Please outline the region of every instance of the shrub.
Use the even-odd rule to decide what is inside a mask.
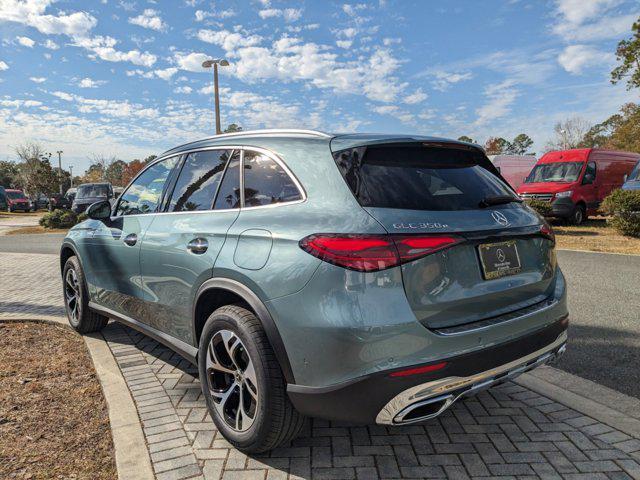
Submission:
[[[553,215],[552,207],[550,202],[541,201],[541,200],[532,199],[526,201],[527,205],[543,216],[548,217]]]
[[[78,216],[71,210],[58,209],[51,212],[45,213],[39,221],[40,225],[49,229],[57,228],[59,229],[70,228],[78,223]]]
[[[605,198],[601,206],[601,211],[611,217],[607,219],[607,222],[623,235],[635,237],[640,237],[640,190],[631,191],[618,189],[614,191]]]
[[[88,219],[89,218],[86,212],[82,212],[84,213],[80,213],[77,217],[77,223],[80,223]]]

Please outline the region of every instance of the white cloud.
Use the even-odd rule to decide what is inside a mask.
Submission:
[[[130,17],[128,20],[129,23],[145,28],[151,29],[157,31],[163,31],[167,29],[167,25],[161,18],[158,11],[153,9],[145,9],[142,14],[135,17]]]
[[[28,37],[24,36],[18,36],[20,37],[16,37],[16,41],[21,45],[26,47],[31,48],[35,45],[35,41]]]
[[[154,70],[154,74],[160,78],[167,81],[174,75],[178,72],[178,68],[174,67],[168,67],[170,68]]]
[[[17,108],[22,107],[38,107],[43,105],[42,102],[38,101],[31,100],[13,99],[7,96],[0,98],[0,106]]]
[[[174,89],[174,93],[184,94],[188,94],[192,93],[193,90],[192,87],[188,86],[180,86]]]
[[[230,32],[226,30],[220,30],[216,31],[203,29],[198,31],[197,38],[204,42],[218,45],[228,52],[231,52],[240,47],[254,46],[260,43],[263,39],[258,35],[251,35],[239,32]]]
[[[474,78],[471,72],[460,73],[456,72],[436,71],[433,73],[434,79],[432,83],[435,90],[442,91],[446,91],[451,85]]]
[[[193,53],[188,53],[190,54],[182,53],[176,53],[174,56],[174,60],[179,68],[183,70],[194,72],[201,72],[205,70],[202,66],[202,64],[205,60],[210,59],[210,56],[203,53]]]
[[[417,104],[422,102],[428,98],[428,95],[420,88],[419,88],[413,93],[408,95],[403,99],[403,103],[412,105],[413,104]]]
[[[46,77],[31,77],[29,78],[32,82],[37,83],[42,83],[46,81],[47,80]]]
[[[96,88],[101,85],[106,83],[106,81],[102,80],[94,80],[90,78],[86,77],[82,79],[78,82],[78,87],[83,88]]]
[[[552,28],[553,32],[561,37],[566,41],[577,42],[584,42],[608,39],[617,39],[631,30],[631,26],[637,18],[640,11],[624,15],[613,14],[611,10],[622,3],[622,0],[556,0],[556,8],[559,18]]]
[[[112,117],[121,117],[152,118],[157,117],[159,113],[157,109],[145,107],[139,104],[131,103],[128,101],[120,101],[101,99],[92,99],[64,92],[56,91],[51,94],[63,100],[74,103],[78,111],[82,113],[96,113]]]
[[[394,105],[385,105],[381,106],[377,106],[373,108],[374,112],[384,115],[388,115],[398,119],[399,120],[404,123],[410,124],[414,122],[414,116],[410,113]]]
[[[53,41],[49,39],[47,39],[43,45],[46,48],[51,50],[55,50],[59,49],[59,45],[57,44]]]
[[[47,7],[52,4],[54,0],[3,0],[0,4],[0,20],[9,21],[19,23],[33,27],[43,34],[64,34],[69,36],[84,35],[97,24],[97,20],[91,15],[85,12],[76,12],[69,14],[61,12],[57,15],[44,14]]]
[[[157,60],[156,56],[147,52],[140,52],[139,50],[119,51],[114,48],[118,40],[108,36],[97,36],[95,37],[88,37],[76,38],[74,45],[78,46],[90,51],[89,58],[95,58],[97,57],[103,60],[111,62],[130,62],[136,65],[151,67]]]
[[[202,22],[209,18],[226,19],[237,15],[237,12],[231,8],[217,11],[211,11],[197,10],[195,13],[195,18],[197,22]]]
[[[273,18],[278,17],[283,17],[286,22],[293,22],[298,20],[302,15],[302,9],[298,9],[292,8],[281,9],[267,8],[268,9],[263,9],[258,12],[259,16],[263,19]]]
[[[586,21],[598,16],[604,11],[621,3],[621,0],[556,0],[557,11],[563,16],[565,20],[573,24],[578,25]]]
[[[510,107],[515,101],[519,93],[514,87],[514,82],[511,80],[506,80],[498,84],[488,86],[485,90],[485,95],[488,99],[486,103],[476,110],[477,118],[475,124],[482,125],[506,115],[511,111]]]
[[[9,69],[9,67],[5,62],[0,60],[0,71],[4,71],[8,69]]]
[[[352,40],[337,40],[336,43],[337,46],[344,49],[348,49],[352,46],[353,42]]]
[[[574,74],[581,74],[585,68],[591,66],[610,64],[615,58],[613,53],[601,51],[593,47],[586,45],[569,45],[558,55],[558,63],[568,72]]]

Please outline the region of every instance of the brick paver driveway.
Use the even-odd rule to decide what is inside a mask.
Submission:
[[[157,479],[204,478],[319,478],[516,478],[621,479],[640,478],[640,440],[515,383],[509,383],[457,404],[440,418],[424,425],[389,428],[384,426],[357,426],[314,420],[300,438],[268,455],[247,457],[231,447],[217,432],[207,413],[195,369],[180,357],[151,339],[117,323],[110,323],[103,333],[116,359],[137,406]],[[0,318],[34,318],[62,313],[57,258],[45,255],[1,255],[0,279],[14,278],[19,271],[20,282],[3,282],[0,287]]]

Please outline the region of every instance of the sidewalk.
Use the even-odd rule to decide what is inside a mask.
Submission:
[[[157,342],[128,328],[111,322],[101,335],[87,341],[92,349],[102,347],[109,356],[100,361],[116,363],[122,379],[119,385],[133,400],[153,472],[158,479],[204,478],[208,479],[265,478],[503,478],[640,479],[640,431],[635,431],[638,401],[552,368],[544,368],[522,377],[517,383],[509,383],[455,405],[452,410],[426,425],[389,428],[384,426],[355,426],[314,420],[302,436],[289,445],[262,456],[247,457],[230,446],[216,430],[208,415],[194,367]],[[57,258],[49,255],[5,254],[0,263],[0,278],[20,278],[0,286],[0,318],[46,318],[62,321],[63,312]],[[123,453],[115,440],[117,457]],[[101,367],[96,369],[103,382]]]

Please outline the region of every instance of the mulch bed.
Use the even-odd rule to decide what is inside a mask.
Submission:
[[[117,479],[115,459],[106,403],[89,354],[82,338],[70,330],[51,324],[27,322],[23,323],[0,323],[0,478],[33,479]]]

